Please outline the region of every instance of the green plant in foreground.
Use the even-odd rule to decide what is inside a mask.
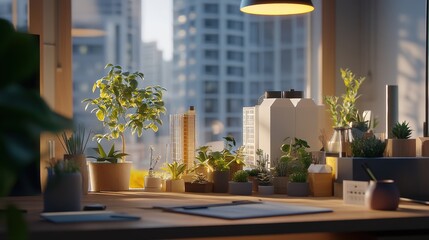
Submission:
[[[235,172],[232,179],[235,182],[248,182],[248,178],[249,174],[244,170],[240,170],[236,172]]]
[[[410,127],[409,128],[409,123],[405,121],[404,121],[401,123],[398,122],[393,126],[392,131],[392,135],[397,139],[409,139],[411,136],[412,131]]]
[[[123,72],[121,67],[107,64],[105,68],[110,68],[107,75],[95,82],[92,89],[93,92],[99,89],[99,96],[93,99],[89,98],[82,101],[86,103],[85,110],[90,106],[94,106],[90,113],[95,113],[98,120],[103,123],[103,126],[108,127],[110,133],[100,134],[96,134],[95,138],[99,141],[104,138],[108,140],[116,139],[120,137],[122,141],[122,153],[125,153],[125,145],[124,131],[130,128],[132,134],[136,133],[140,137],[144,130],[150,129],[157,133],[158,125],[162,125],[161,114],[165,114],[166,110],[163,99],[163,93],[165,89],[159,86],[147,86],[143,88],[138,88],[139,81],[144,81],[144,74],[140,72]]]
[[[386,142],[376,138],[375,136],[370,136],[372,137],[365,137],[354,139],[354,140],[351,144],[351,148],[353,157],[383,157],[384,152],[386,147]]]
[[[100,143],[97,143],[98,147],[92,149],[99,155],[97,156],[89,156],[89,158],[93,158],[97,160],[97,162],[102,162],[107,161],[113,163],[117,163],[119,160],[120,159],[128,154],[120,152],[119,150],[115,150],[114,145],[113,143],[110,149],[106,154],[106,152]]]
[[[351,122],[355,121],[357,117],[358,111],[356,107],[356,102],[360,95],[358,95],[358,91],[361,85],[365,79],[364,77],[357,79],[351,71],[347,69],[340,69],[341,75],[345,88],[345,93],[341,95],[341,99],[337,96],[326,96],[324,100],[327,105],[333,121],[333,127],[348,127]]]

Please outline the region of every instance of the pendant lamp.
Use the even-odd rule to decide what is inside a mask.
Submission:
[[[240,10],[245,13],[251,14],[262,15],[286,15],[306,13],[313,11],[314,7],[311,0],[241,0]]]

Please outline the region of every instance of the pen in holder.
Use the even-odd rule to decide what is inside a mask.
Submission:
[[[363,164],[362,166],[371,179],[369,186],[365,193],[365,207],[375,210],[396,210],[398,207],[400,198],[400,194],[398,188],[393,180],[377,180],[375,176],[366,164]]]

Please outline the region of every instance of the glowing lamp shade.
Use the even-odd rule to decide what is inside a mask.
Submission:
[[[314,10],[314,7],[311,0],[242,0],[241,3],[240,10],[245,13],[251,14],[262,15],[283,15],[300,14],[310,12]]]

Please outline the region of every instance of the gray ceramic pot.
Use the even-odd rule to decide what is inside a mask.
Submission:
[[[229,171],[214,171],[213,174],[213,192],[218,193],[227,193],[228,191],[229,173]]]
[[[252,182],[238,182],[230,181],[229,184],[229,188],[228,190],[230,194],[237,195],[251,195],[252,193]]]
[[[58,175],[54,175],[48,176],[47,185],[44,194],[44,212],[51,212],[74,211],[81,211],[82,185],[82,180],[81,175],[78,171],[74,173],[65,173]]]
[[[290,196],[296,196],[305,197],[309,195],[309,184],[306,182],[289,182],[287,188],[287,195]]]

